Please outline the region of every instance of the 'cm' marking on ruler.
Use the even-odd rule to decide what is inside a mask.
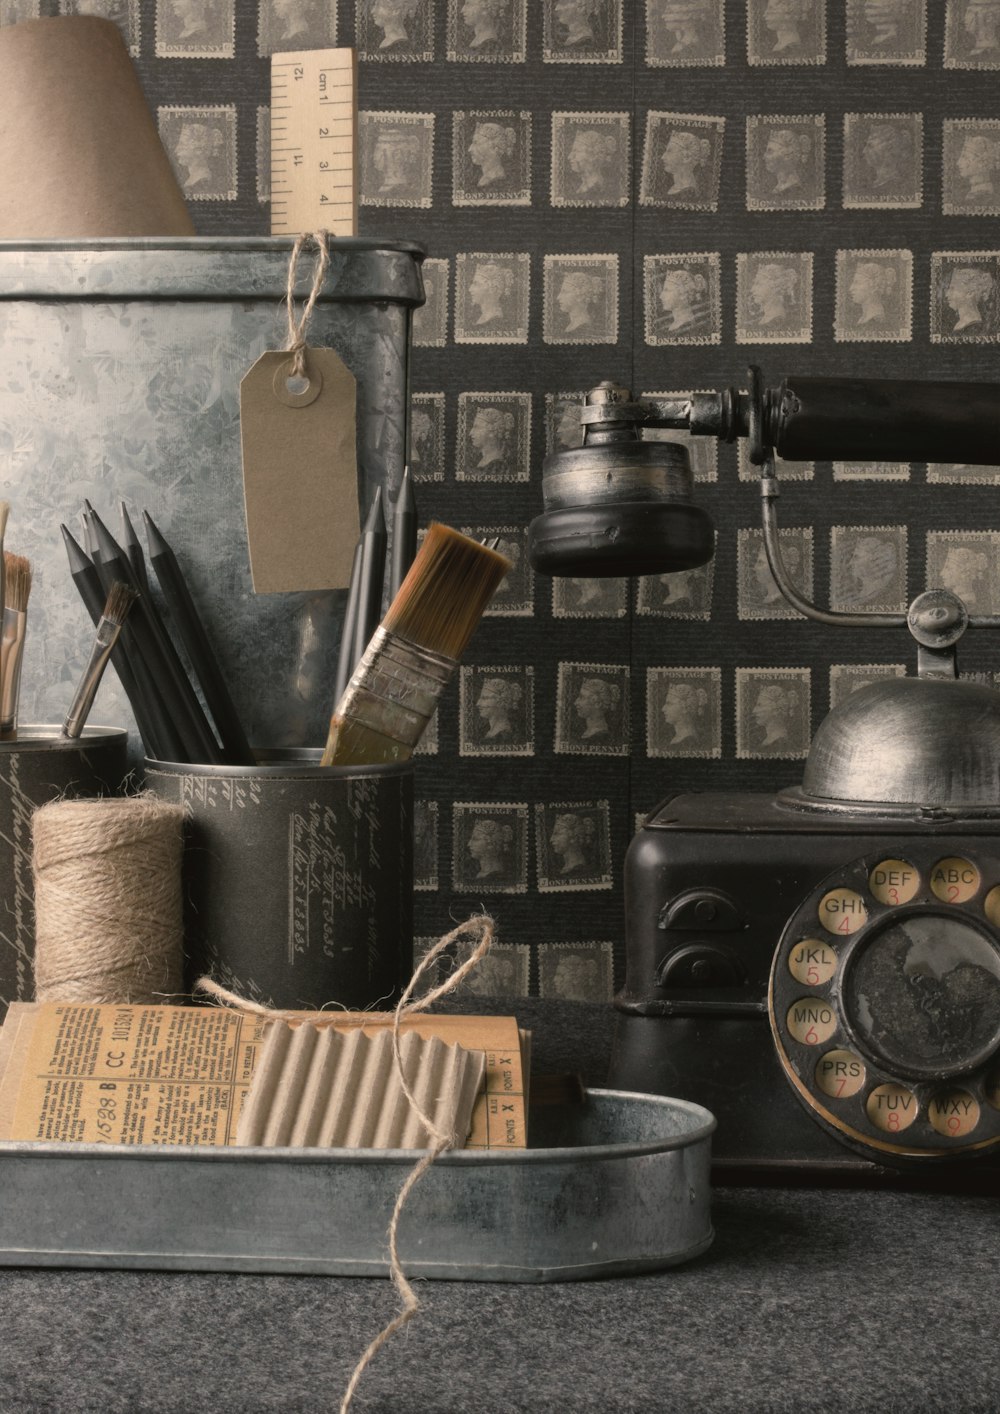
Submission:
[[[357,145],[357,63],[354,49],[340,48],[274,54],[271,63],[271,235],[296,235],[323,228],[335,236],[355,236],[357,231],[357,185],[355,156]]]

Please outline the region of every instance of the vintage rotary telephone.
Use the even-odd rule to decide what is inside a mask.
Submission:
[[[555,575],[647,574],[694,567],[712,556],[712,522],[692,501],[687,449],[641,437],[645,428],[675,428],[731,440],[746,436],[752,462],[760,467],[764,542],[772,573],[785,598],[802,613],[829,625],[907,627],[917,644],[917,676],[882,679],[855,692],[825,718],[812,742],[801,785],[775,795],[705,793],[670,797],[648,818],[628,849],[625,871],[627,973],[619,996],[611,1085],[699,1100],[717,1114],[716,1166],[734,1175],[887,1178],[903,1173],[934,1184],[1000,1183],[1000,691],[957,678],[955,645],[968,627],[1000,627],[998,617],[971,617],[959,597],[936,588],[918,596],[905,613],[845,613],[821,609],[800,595],[782,564],[778,541],[776,454],[787,459],[1000,462],[1000,385],[789,377],[770,390],[752,368],[748,393],[726,390],[647,407],[610,382],[591,391],[582,410],[583,447],[549,455],[542,470],[545,511],[529,528],[529,553],[536,570]]]

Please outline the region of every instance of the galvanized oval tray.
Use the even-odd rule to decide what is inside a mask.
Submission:
[[[415,1159],[415,1152],[80,1145],[0,1142],[0,1265],[303,1273],[345,1276],[387,1275],[386,1228],[399,1189]],[[409,1277],[518,1282],[558,1281],[660,1269],[694,1258],[712,1243],[709,1178],[710,1138],[716,1122],[708,1110],[687,1101],[608,1090],[586,1090],[582,1104],[533,1110],[530,1149],[460,1151],[444,1154],[415,1188],[400,1221],[398,1250]]]

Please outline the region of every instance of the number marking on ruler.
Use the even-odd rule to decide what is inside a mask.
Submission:
[[[271,235],[296,235],[322,228],[337,236],[357,235],[357,54],[350,48],[275,53],[271,60]]]

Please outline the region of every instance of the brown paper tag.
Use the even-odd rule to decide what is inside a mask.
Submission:
[[[356,440],[356,381],[334,349],[308,347],[304,353],[308,384],[301,392],[288,389],[293,357],[287,352],[264,352],[240,382],[241,437],[246,518],[253,585],[256,593],[334,589],[348,586],[354,549],[359,536]]]

